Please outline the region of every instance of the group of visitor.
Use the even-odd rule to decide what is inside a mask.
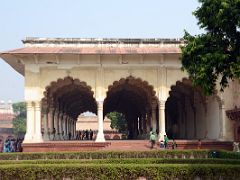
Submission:
[[[76,140],[93,140],[93,136],[94,134],[92,130],[91,129],[89,130],[87,129],[82,131],[80,130],[81,131],[76,131]]]
[[[19,139],[15,140],[17,139],[6,139],[6,140],[3,145],[3,152],[22,152],[22,148],[21,143],[22,145],[22,139],[17,138]]]
[[[93,140],[94,132],[90,129],[91,130],[85,129],[87,130],[80,131],[76,131],[76,135],[74,137],[70,131],[68,134],[66,135],[68,136],[62,139],[67,140]],[[57,133],[56,135],[56,130],[54,127],[51,133],[52,134],[52,138],[50,139],[55,140],[57,139],[56,137]],[[64,137],[64,130],[62,133],[62,137]],[[49,132],[49,136],[50,138],[50,134]],[[49,131],[50,133],[50,130]]]
[[[150,147],[152,150],[155,146],[158,134],[159,133],[154,132],[151,127],[150,132],[150,141],[151,145]],[[167,135],[164,135],[164,140],[161,140],[159,144],[161,150],[162,149],[168,149],[169,147],[168,148],[169,142],[169,140]],[[177,144],[175,140],[173,138],[172,143],[172,149],[176,149],[177,148]]]

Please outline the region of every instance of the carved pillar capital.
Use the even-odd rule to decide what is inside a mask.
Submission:
[[[103,101],[97,101],[97,105],[99,110],[103,110]]]
[[[159,109],[165,109],[165,105],[166,101],[164,100],[159,100],[158,105],[159,105]]]

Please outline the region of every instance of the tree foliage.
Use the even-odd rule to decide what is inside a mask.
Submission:
[[[111,120],[111,124],[110,126],[113,130],[114,128],[116,129],[120,132],[124,132],[127,131],[127,122],[124,115],[122,113],[116,112],[111,112],[107,114],[107,117]]]
[[[13,106],[13,110],[14,112],[17,116],[14,118],[13,123],[13,130],[15,135],[17,136],[25,133],[26,131],[26,103],[24,102],[17,102],[19,103],[14,103]]]
[[[182,58],[183,69],[187,71],[195,86],[200,86],[206,94],[211,94],[215,91],[218,81],[222,91],[228,84],[229,80],[234,79],[240,79],[240,0],[199,0],[201,6],[193,13],[198,20],[198,25],[205,30],[205,33],[195,36],[190,35],[188,32],[185,32],[184,40],[186,41],[186,46],[182,47]]]

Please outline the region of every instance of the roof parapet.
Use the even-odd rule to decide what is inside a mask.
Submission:
[[[134,39],[128,38],[42,38],[28,37],[21,41],[23,42],[25,46],[30,47],[28,46],[39,47],[51,47],[55,46],[60,47],[72,46],[75,47],[94,47],[98,46],[105,47],[132,47],[130,46],[138,47],[151,46],[155,47],[164,46],[175,46],[184,45],[184,40],[182,39],[171,39],[151,38]]]

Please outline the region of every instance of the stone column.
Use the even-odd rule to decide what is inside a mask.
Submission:
[[[76,121],[74,121],[74,136],[76,139]]]
[[[35,103],[35,131],[34,138],[34,142],[43,142],[41,130],[41,102],[37,101],[33,102]]]
[[[72,121],[72,133],[73,131],[72,136],[74,140],[75,135],[74,124],[74,118]]]
[[[70,122],[70,126],[71,138],[72,140],[73,134],[73,129],[72,125],[73,119],[71,117]]]
[[[143,121],[142,114],[139,118],[138,116],[138,121],[139,123],[138,128],[139,126],[138,132],[139,130],[139,135],[142,135],[143,133]]]
[[[220,101],[219,102],[219,120],[220,126],[219,139],[222,140],[227,140],[226,133],[227,132],[226,129],[226,117],[225,108],[224,101],[222,100]]]
[[[64,131],[63,137],[63,140],[67,139],[66,138],[66,115],[64,112],[63,115],[62,124],[63,122],[62,126],[62,130]]]
[[[52,135],[54,124],[54,109],[55,108],[51,107],[50,106],[48,116],[49,126],[48,131],[49,139],[52,140],[53,136]]]
[[[63,139],[62,134],[62,124],[63,120],[62,122],[63,117],[63,113],[61,112],[59,112],[59,119],[58,123],[59,127],[59,140],[62,140]]]
[[[145,113],[142,117],[143,129],[143,134],[146,134],[147,132],[147,122],[146,115]]]
[[[65,122],[65,139],[68,140],[68,115],[66,113]]]
[[[151,120],[150,111],[147,115],[147,125],[146,123],[147,127],[147,133],[150,132],[151,122]]]
[[[160,140],[163,140],[164,138],[165,133],[166,135],[165,124],[165,101],[161,100],[159,102],[159,129],[160,127],[159,131],[160,133],[159,137],[160,135]]]
[[[44,106],[43,111],[43,116],[44,128],[44,132],[43,139],[45,140],[49,140],[48,131],[48,127],[49,125],[48,120],[48,116],[49,112],[46,106],[45,108]]]
[[[27,110],[27,116],[26,131],[25,137],[23,143],[31,143],[33,138],[34,132],[34,108],[32,102],[27,102],[26,108]]]
[[[69,131],[71,134],[71,140],[72,138],[72,118],[70,116],[69,121]]]
[[[55,136],[55,140],[56,140],[60,139],[58,137],[58,111],[59,110],[55,109],[54,114],[54,123],[55,133],[56,131]]]
[[[68,133],[71,133],[71,118],[69,116],[68,123]]]
[[[73,123],[73,127],[74,137],[75,140],[76,134],[76,128],[75,123],[76,121],[74,119]]]
[[[96,140],[96,142],[105,142],[105,140],[103,130],[103,101],[97,101],[98,109],[98,132]]]
[[[158,104],[154,103],[152,105],[152,113],[151,126],[154,132],[156,132],[156,124],[157,126],[156,117],[156,109],[157,105]]]
[[[71,118],[69,116],[68,121],[68,135],[71,131]]]
[[[68,140],[69,126],[69,116],[67,114],[66,119],[66,138],[65,136],[66,140]]]

